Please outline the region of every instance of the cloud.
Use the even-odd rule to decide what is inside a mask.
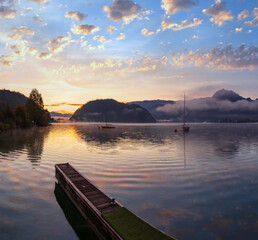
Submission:
[[[110,39],[105,39],[105,37],[100,35],[97,35],[96,37],[95,35],[93,39],[98,41],[102,43],[103,44],[104,44],[111,41]]]
[[[173,64],[179,66],[183,66],[187,63],[197,66],[203,66],[210,69],[230,70],[235,69],[246,69],[253,70],[258,67],[258,47],[252,46],[253,45],[247,46],[244,43],[235,49],[234,50],[231,44],[223,48],[219,46],[206,53],[197,51],[197,52],[190,51],[187,55],[183,54],[172,54]]]
[[[36,32],[32,29],[25,27],[26,26],[22,26],[20,27],[12,28],[13,31],[23,34],[30,35],[34,35],[35,33]]]
[[[123,70],[118,70],[117,72],[127,73],[130,72],[132,73],[137,72],[143,72],[152,71],[156,69],[157,65],[156,66],[157,61],[155,60],[153,60],[149,57],[145,57],[139,61],[139,66],[132,67],[121,69]]]
[[[12,50],[16,50],[12,53],[18,56],[22,56],[26,54],[27,50],[27,46],[28,42],[26,40],[22,40],[16,43],[18,44],[14,45],[13,45],[9,48]]]
[[[180,10],[188,10],[192,8],[193,7],[197,6],[199,1],[197,0],[162,0],[162,3],[161,8],[165,10],[166,12],[166,14],[174,14]]]
[[[133,60],[131,59],[127,59],[123,61],[119,60],[115,60],[108,58],[101,62],[97,62],[95,61],[91,62],[89,66],[93,69],[95,70],[98,69],[104,69],[109,74],[111,73],[107,71],[109,70],[112,70],[114,74],[124,72],[129,72],[127,66],[131,67],[133,63]]]
[[[35,55],[39,50],[39,49],[33,47],[29,47],[27,50],[31,55]]]
[[[94,49],[95,51],[96,47],[90,44],[88,45],[88,49],[93,51]]]
[[[52,52],[61,52],[64,48],[70,44],[70,37],[66,37],[60,36],[55,39],[48,42],[48,49]]]
[[[149,36],[153,34],[154,34],[154,32],[150,30],[146,29],[142,29],[141,33],[143,33],[141,34],[145,36]]]
[[[167,29],[171,29],[175,26],[177,25],[177,24],[169,22],[170,21],[162,21],[161,26],[161,27],[163,31]]]
[[[258,8],[256,8],[253,10],[253,14],[254,16],[253,20],[249,21],[247,21],[244,23],[248,26],[250,26],[254,27],[258,25]]]
[[[1,75],[0,77],[0,81],[3,80],[7,79],[12,76],[16,74],[16,72],[10,72],[12,73]]]
[[[240,28],[235,28],[235,33],[237,33],[242,32],[243,28],[242,27]]]
[[[42,4],[46,4],[49,2],[46,0],[31,0],[34,2],[40,5]]]
[[[123,40],[124,39],[126,35],[124,33],[120,33],[120,35],[115,39],[119,41],[119,40]]]
[[[65,105],[75,106],[79,106],[80,107],[84,105],[82,104],[76,104],[65,102],[61,102],[63,103],[59,103],[46,105],[44,106],[51,107],[57,107]]]
[[[237,19],[238,17],[238,20],[244,20],[246,18],[251,16],[253,14],[251,12],[247,10],[243,10],[240,14],[239,12]]]
[[[39,22],[42,26],[46,26],[48,24],[46,23],[37,15],[36,14],[33,18],[34,21]]]
[[[78,21],[83,21],[86,17],[87,19],[88,15],[80,12],[73,11],[69,11],[68,13],[67,11],[65,17],[67,18],[76,19]]]
[[[163,31],[167,29],[172,29],[170,30],[176,31],[181,30],[186,28],[195,27],[201,24],[203,20],[196,18],[194,18],[192,23],[191,21],[187,19],[182,21],[181,22],[180,24],[174,23],[172,23],[168,21],[162,21],[161,26],[161,27]]]
[[[52,53],[44,52],[40,53],[38,53],[37,56],[38,59],[43,59],[44,60],[48,59],[52,57]]]
[[[15,45],[13,45],[8,48],[12,50],[17,48],[17,46]]]
[[[69,103],[66,105],[75,106],[83,106],[85,104],[75,104]]]
[[[95,61],[91,62],[89,66],[93,69],[95,70],[98,69],[108,69],[119,68],[123,65],[122,64],[120,60],[113,60],[109,58],[106,59],[102,62],[97,62]]]
[[[9,6],[13,6],[19,1],[15,0],[0,0],[0,4],[3,5]]]
[[[155,70],[157,66],[158,60],[154,60],[149,57],[145,57],[143,58],[138,60],[132,59],[126,59],[123,61],[119,60],[105,59],[104,61],[98,62],[94,61],[90,63],[89,67],[94,70],[96,70],[95,73],[107,75],[111,76],[115,76],[118,74],[124,74],[131,73],[144,72],[153,71]]]
[[[97,31],[98,31],[101,29],[97,26],[85,24],[81,24],[83,25],[74,25],[72,29],[71,30],[74,34],[81,35],[90,35]]]
[[[108,13],[107,14],[108,18],[114,21],[122,21],[125,23],[129,23],[136,18],[143,14],[144,12],[143,8],[138,4],[130,0],[114,0],[112,4],[109,6],[104,6],[104,11]]]
[[[14,34],[9,35],[9,37],[14,39],[17,38],[21,38],[22,36],[23,35],[16,33],[12,33]]]
[[[165,80],[180,79],[184,78],[184,75],[178,75],[180,74],[176,75],[170,75],[166,76],[165,74],[165,76],[155,75],[152,77],[155,79]]]
[[[225,9],[226,5],[226,2],[220,0],[216,0],[215,4],[211,5],[208,9],[204,9],[202,10],[205,15],[209,15],[213,17],[210,18],[210,21],[215,23],[216,25],[221,26],[227,21],[233,20],[234,16],[231,13],[231,11]]]
[[[144,58],[137,60],[139,61],[134,61],[134,59],[128,59],[124,62],[128,64],[128,67],[120,68],[115,70],[114,73],[114,74],[121,73],[129,73],[146,72],[153,71],[156,69],[158,60],[154,60],[150,58],[152,57],[144,57]]]
[[[1,65],[6,66],[12,66],[13,64],[13,56],[11,55],[1,55],[0,57],[0,61]]]
[[[168,60],[169,59],[165,56],[164,55],[161,59],[161,63],[164,65],[166,65]]]
[[[214,110],[218,110],[222,112],[226,111],[238,111],[236,112],[243,111],[249,111],[253,112],[254,111],[258,111],[258,101],[248,102],[250,101],[244,100],[240,100],[235,102],[231,102],[227,100],[219,100],[215,98],[211,97],[210,98],[198,99],[194,99],[190,101],[188,101],[187,105],[187,109],[189,109],[189,111],[199,111]],[[159,107],[155,110],[173,114],[178,114],[182,112],[183,108],[183,101],[178,101],[174,104],[167,104],[161,107]]]
[[[111,25],[109,26],[108,27],[106,30],[107,31],[111,34],[113,34],[113,32],[117,30],[117,28]]]
[[[3,18],[7,19],[11,19],[15,18],[15,16],[18,12],[16,10],[12,9],[8,6],[0,6],[0,19]]]
[[[81,47],[87,47],[88,43],[89,42],[85,40],[85,42],[84,40],[81,44]]]

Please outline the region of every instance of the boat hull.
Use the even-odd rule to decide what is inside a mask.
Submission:
[[[182,126],[181,131],[185,132],[189,132],[190,128],[189,126]]]

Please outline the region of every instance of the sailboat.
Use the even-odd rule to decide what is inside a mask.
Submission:
[[[106,124],[101,126],[102,129],[111,129],[116,127],[112,125],[107,123],[107,116],[108,112],[106,112],[106,119],[105,117]]]
[[[110,124],[105,123],[107,124],[106,125],[102,125],[101,128],[104,129],[111,129],[116,127]]]
[[[183,122],[183,126],[181,127],[181,131],[184,132],[189,132],[190,128],[190,127],[186,125],[185,120],[185,93],[184,96],[184,109]]]

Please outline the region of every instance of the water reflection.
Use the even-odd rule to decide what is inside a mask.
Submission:
[[[43,152],[45,139],[48,137],[50,131],[50,127],[39,128],[37,127],[38,128],[33,128],[21,130],[8,131],[1,134],[0,135],[0,157],[2,154],[2,157],[7,156],[8,152],[13,152],[17,154],[21,153],[25,150],[27,153],[27,159],[31,162],[33,166],[37,166],[40,164],[41,156]],[[15,160],[12,158],[8,160]]]
[[[31,231],[37,236],[47,232],[52,236],[55,229],[51,228],[54,218],[49,217],[55,211],[55,219],[60,228],[56,230],[55,239],[66,239],[76,237],[72,229],[66,226],[66,221],[53,193],[54,173],[54,163],[69,162],[104,191],[115,198],[138,215],[160,229],[179,239],[257,239],[258,199],[257,189],[258,185],[258,163],[257,159],[258,151],[258,125],[193,124],[189,133],[183,135],[181,131],[174,132],[175,128],[179,129],[180,124],[132,125],[117,125],[115,129],[105,131],[92,124],[56,124],[49,129],[27,130],[14,133],[5,133],[0,135],[0,210],[1,214],[0,227],[4,225],[7,233],[12,234],[11,227],[20,225],[18,232]],[[23,222],[29,211],[38,222],[28,219],[25,227]],[[22,204],[26,201],[26,211],[20,213]],[[32,169],[28,159],[38,166]],[[41,209],[44,209],[44,215],[49,209],[49,214],[43,218]],[[9,222],[14,221],[14,225],[10,226]],[[34,163],[32,158],[37,159]]]
[[[75,125],[73,127],[80,138],[87,142],[87,144],[91,144],[97,146],[108,144],[116,145],[125,140],[141,142],[148,142],[154,144],[164,144],[167,138],[167,137],[171,137],[168,132],[166,128],[156,128],[156,126],[146,126],[118,125],[113,129],[100,129],[95,125]]]
[[[186,147],[188,144],[188,148],[192,148],[194,147],[200,151],[204,151],[208,149],[212,149],[215,155],[222,158],[231,158],[238,155],[241,150],[249,146],[252,146],[254,142],[257,142],[258,138],[257,132],[258,132],[258,124],[248,125],[235,124],[231,125],[230,124],[226,125],[208,124],[206,125],[195,125],[191,128],[191,132],[183,137],[187,138],[189,143],[186,143]],[[188,151],[186,148],[186,152]]]
[[[148,144],[153,146],[164,145],[168,143],[177,142],[183,139],[183,143],[181,147],[184,152],[184,160],[185,164],[187,150],[186,147],[187,143],[186,142],[188,138],[191,145],[198,145],[199,149],[201,144],[207,144],[211,146],[215,154],[219,156],[234,155],[238,153],[240,145],[244,142],[257,141],[257,136],[252,129],[244,126],[235,125],[221,125],[218,129],[218,125],[214,124],[215,125],[194,125],[190,133],[184,134],[181,132],[174,133],[173,129],[180,127],[176,125],[169,128],[165,125],[151,126],[136,126],[128,125],[130,126],[119,125],[114,129],[105,130],[96,128],[98,126],[90,125],[76,125],[72,127],[80,139],[83,139],[88,145],[95,146],[100,146],[102,147],[106,145],[114,147],[126,141],[137,145],[144,145]]]
[[[184,156],[184,168],[186,168],[186,145],[185,147],[186,143],[186,134],[188,134],[188,132],[184,132],[183,135],[183,142]]]
[[[80,240],[98,240],[98,238],[94,232],[92,230],[89,225],[86,221],[81,215],[74,205],[69,199],[59,184],[55,183],[55,189],[54,191],[56,199],[59,205],[62,209],[67,220],[73,229]]]

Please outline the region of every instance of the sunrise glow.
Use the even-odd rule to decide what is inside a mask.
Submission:
[[[32,88],[36,87],[43,94],[45,106],[50,110],[59,111],[73,112],[80,106],[90,100],[102,98],[113,98],[122,102],[150,99],[182,99],[183,92],[187,92],[189,98],[209,96],[217,90],[223,87],[234,90],[246,97],[256,98],[258,84],[257,79],[258,53],[257,38],[258,12],[257,1],[240,0],[232,1],[213,0],[203,1],[191,0],[133,1],[129,0],[79,1],[69,1],[35,0],[29,1],[3,0],[0,4],[0,20],[1,24],[0,33],[0,87],[21,92],[28,96]]]

